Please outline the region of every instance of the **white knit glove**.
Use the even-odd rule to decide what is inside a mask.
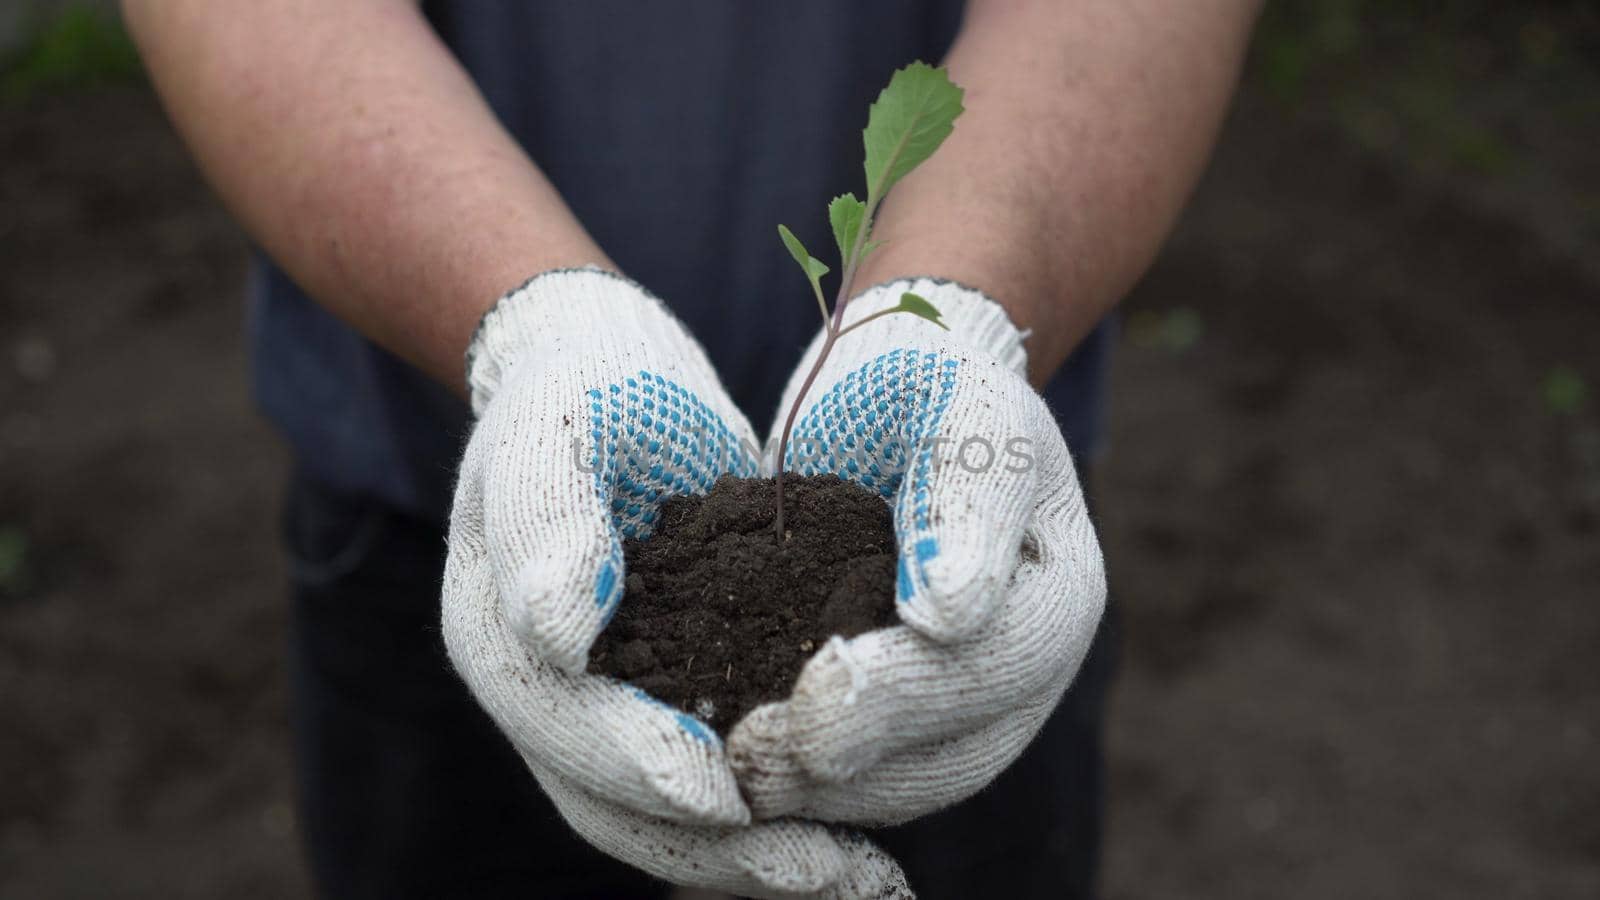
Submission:
[[[1085,657],[1104,607],[1105,587],[1101,554],[1063,437],[1043,400],[1026,382],[1022,338],[1001,307],[978,292],[950,282],[922,279],[875,286],[847,306],[845,325],[895,305],[908,289],[939,308],[950,331],[908,314],[885,317],[840,340],[807,396],[789,445],[790,467],[804,475],[830,471],[878,491],[892,503],[900,558],[896,599],[901,625],[827,643],[806,666],[788,700],[754,709],[730,734],[729,753],[755,817],[794,815],[826,821],[892,825],[952,804],[977,792],[1020,755],[1059,700]],[[780,424],[821,346],[819,334],[792,379],[778,419]],[[767,467],[776,459],[776,434],[767,446]]]
[[[719,739],[706,725],[614,680],[583,673],[588,649],[620,601],[624,586],[621,538],[648,534],[660,503],[670,495],[706,492],[721,474],[752,475],[757,470],[751,428],[723,390],[702,350],[660,303],[631,281],[593,268],[544,273],[501,300],[485,317],[468,353],[468,379],[477,423],[463,457],[452,514],[442,600],[442,626],[449,657],[478,701],[515,746],[568,823],[587,840],[629,863],[669,881],[756,896],[856,896],[855,891],[904,885],[897,866],[869,844],[811,822],[752,824]]]

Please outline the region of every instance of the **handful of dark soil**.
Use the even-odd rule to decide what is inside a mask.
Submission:
[[[890,507],[876,493],[831,475],[807,477],[785,474],[786,540],[780,544],[774,532],[774,480],[722,477],[707,496],[673,498],[664,504],[652,538],[625,542],[626,587],[620,608],[591,651],[588,671],[625,680],[659,699],[701,717],[724,736],[753,707],[787,697],[806,660],[834,634],[847,637],[894,624],[896,551]]]

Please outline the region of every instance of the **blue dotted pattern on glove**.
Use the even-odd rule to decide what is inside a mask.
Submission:
[[[693,737],[707,744],[714,744],[718,742],[714,732],[701,720],[687,713],[677,709],[654,697],[638,687],[630,685],[629,686],[636,697],[654,706],[665,709],[674,714],[677,724]]]
[[[786,468],[804,475],[832,473],[866,487],[896,501],[895,523],[900,547],[896,597],[903,602],[913,595],[918,584],[925,583],[924,567],[940,550],[930,527],[929,482],[934,466],[932,438],[936,437],[954,386],[960,362],[937,353],[898,348],[877,357],[842,378],[808,409],[795,428],[786,456]]]
[[[590,463],[598,496],[609,499],[614,527],[611,549],[596,581],[595,602],[606,610],[607,623],[623,593],[621,540],[649,536],[661,504],[668,496],[706,494],[722,473],[752,478],[757,472],[756,460],[719,415],[687,388],[643,369],[637,375],[589,392],[592,451]]]

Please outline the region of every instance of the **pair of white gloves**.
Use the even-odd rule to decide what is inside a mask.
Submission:
[[[879,490],[892,504],[900,552],[897,626],[827,643],[806,666],[789,700],[756,708],[723,742],[705,724],[622,683],[584,672],[589,648],[622,599],[624,536],[646,536],[666,496],[707,490],[720,474],[770,475],[776,435],[760,460],[751,427],[724,391],[702,349],[659,301],[630,280],[592,268],[544,273],[501,300],[485,318],[469,350],[468,376],[477,423],[463,458],[451,522],[442,604],[444,636],[453,664],[571,826],[603,851],[668,881],[756,897],[910,897],[903,874],[891,858],[845,826],[899,823],[960,801],[990,783],[1033,739],[1082,663],[1104,607],[1102,558],[1063,438],[1043,401],[1026,383],[1021,336],[998,304],[960,285],[923,279],[875,287],[849,304],[845,324],[896,304],[907,289],[934,303],[950,330],[909,315],[887,316],[840,341],[807,397],[789,450],[797,472],[834,471]],[[781,408],[786,412],[820,345],[820,335],[802,361]]]

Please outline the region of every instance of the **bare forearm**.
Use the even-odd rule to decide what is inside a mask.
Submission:
[[[973,0],[960,36],[946,60],[953,79],[966,88],[966,112],[939,153],[903,181],[889,197],[874,232],[889,238],[857,279],[857,288],[900,275],[933,274],[969,283],[1003,303],[1019,326],[1033,330],[1028,342],[1031,380],[1040,385],[1144,272],[1197,180],[1230,97],[1258,3],[1253,0]]]
[[[400,0],[276,0],[270,3],[205,0],[124,0],[125,14],[169,112],[215,188],[256,241],[322,304],[375,340],[457,390],[462,390],[462,354],[478,319],[495,298],[533,273],[560,266],[609,263],[546,180],[497,122],[478,92],[411,3]]]

